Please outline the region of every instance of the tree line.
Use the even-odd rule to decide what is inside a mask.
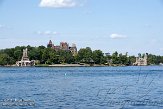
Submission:
[[[28,45],[29,46],[17,46],[14,48],[9,48],[0,50],[0,65],[12,65],[16,63],[16,61],[17,61],[21,60],[23,53],[23,49],[27,48],[28,50],[28,56],[30,60],[36,60],[36,64],[45,64],[49,65],[56,64],[61,64],[65,63],[70,64],[96,64],[115,65],[122,65],[129,66],[133,64],[136,60],[136,57],[134,56],[128,56],[127,53],[125,54],[120,53],[116,52],[110,55],[106,55],[100,50],[96,50],[92,51],[90,47],[82,48],[78,51],[77,55],[74,56],[70,51],[61,50],[57,51],[49,47],[42,46],[36,47],[32,47]],[[161,63],[163,63],[163,56],[158,56],[150,54],[148,56],[148,64],[150,65],[152,64],[157,65]],[[140,57],[144,57],[144,54],[139,54]]]

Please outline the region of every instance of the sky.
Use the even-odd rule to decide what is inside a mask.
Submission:
[[[163,0],[0,0],[0,49],[8,48],[12,48],[16,46],[25,46],[29,45],[34,46],[38,46],[42,45],[46,46],[50,39],[52,40],[55,45],[59,45],[60,42],[67,42],[70,44],[75,43],[78,49],[91,46],[92,50],[99,49],[105,52],[113,53],[115,51],[122,53],[128,52],[131,55],[136,55],[139,53],[150,53],[158,55],[163,55]]]

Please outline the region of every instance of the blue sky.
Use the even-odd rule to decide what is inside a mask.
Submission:
[[[58,44],[62,41],[67,41],[71,46],[71,43],[76,43],[77,47],[81,48],[89,46],[94,50],[96,49],[100,49],[104,52],[109,52],[111,53],[115,51],[122,52],[122,53],[129,52],[130,55],[134,54],[135,56],[139,53],[151,53],[159,55],[163,55],[163,4],[163,0],[0,0],[0,49],[14,47],[18,45],[20,46],[25,45],[37,46],[42,45],[46,46],[46,45],[50,39],[55,43],[53,44]]]

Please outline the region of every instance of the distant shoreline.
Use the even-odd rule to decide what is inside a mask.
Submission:
[[[51,65],[43,64],[39,64],[41,65],[29,66],[24,66],[27,67],[127,67],[129,66],[121,65],[108,65],[100,64],[102,65],[98,64],[55,64]],[[5,66],[0,66],[1,67],[19,67],[21,66],[11,65],[3,65]],[[160,65],[152,65],[153,66],[162,66]],[[150,65],[148,65],[148,66],[152,66]]]
[[[94,64],[96,65],[84,64],[80,65],[82,64],[54,64],[52,65],[37,65],[34,67],[105,67],[107,65],[100,65]]]

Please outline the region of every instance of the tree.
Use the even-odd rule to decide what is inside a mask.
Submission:
[[[80,62],[86,63],[90,63],[90,62],[92,59],[92,51],[90,47],[88,47],[80,49],[77,56],[77,60]]]
[[[50,52],[49,56],[50,56],[49,60],[51,64],[58,64],[59,62],[59,58],[56,52],[54,51],[52,52]]]
[[[9,55],[7,56],[13,57],[14,55],[14,50],[15,52],[14,48],[9,49],[9,48],[6,49],[2,51],[7,54]]]
[[[34,47],[30,49],[28,53],[29,59],[32,60],[41,60],[42,58],[43,51],[42,53],[43,50],[42,50],[37,47]]]
[[[9,61],[9,56],[6,54],[0,54],[0,65],[5,65],[9,64],[9,63],[10,59]]]
[[[19,49],[18,49],[14,51],[14,58],[17,60],[21,60],[21,58],[23,54],[21,50]]]
[[[119,64],[124,65],[128,65],[129,63],[129,58],[128,60],[127,55],[123,55],[121,52],[119,55]]]
[[[155,64],[158,65],[161,63],[163,63],[163,56],[158,56],[150,54],[148,56],[148,64],[151,65]]]
[[[42,61],[41,62],[46,64],[50,64],[51,63],[49,59],[50,59],[50,54],[49,56],[50,52],[53,52],[54,50],[50,48],[45,48],[47,49],[44,49],[42,56]]]
[[[73,63],[74,63],[74,59],[75,60],[71,52],[70,51],[60,50],[58,51],[59,61],[61,63],[70,63],[68,64]]]
[[[102,51],[100,50],[95,50],[94,52],[93,50],[92,57],[93,59],[96,64],[100,64],[104,63],[104,56]]]
[[[116,53],[115,51],[112,55],[112,63],[115,64],[120,64],[118,54],[117,50]]]

